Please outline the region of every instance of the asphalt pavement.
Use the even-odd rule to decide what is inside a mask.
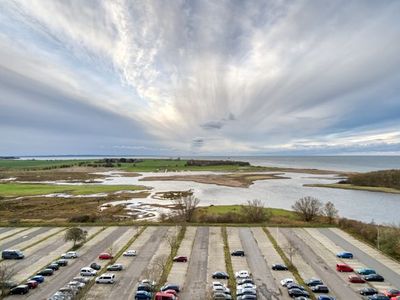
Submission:
[[[206,299],[207,293],[207,273],[208,253],[209,231],[209,227],[199,227],[196,233],[191,254],[189,258],[187,274],[184,287],[182,291],[178,297],[183,300],[200,299]]]
[[[400,274],[393,271],[380,262],[357,247],[353,245],[332,231],[326,228],[320,228],[319,231],[320,232],[342,248],[353,253],[356,258],[362,263],[368,267],[376,270],[378,274],[382,275],[386,279],[384,280],[389,282],[397,288],[400,288]]]
[[[0,251],[7,249],[11,249],[12,248],[16,245],[34,238],[38,235],[46,232],[54,228],[52,227],[40,227],[38,229],[28,233],[26,235],[22,235],[22,236],[16,239],[13,239],[7,242],[4,242],[4,243],[0,241]]]

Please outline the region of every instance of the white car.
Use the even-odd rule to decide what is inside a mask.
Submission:
[[[226,286],[222,283],[218,281],[214,281],[213,283],[212,281],[212,285],[213,289],[215,287],[222,286],[220,287],[224,287]]]
[[[135,250],[128,250],[124,252],[123,255],[124,256],[135,256],[137,255],[137,251]]]
[[[235,273],[235,278],[240,279],[248,278],[252,276],[251,275],[249,271],[245,270],[242,270]]]
[[[280,282],[283,287],[285,287],[289,284],[291,283],[295,283],[295,280],[291,278],[286,278],[280,281]]]
[[[249,283],[243,283],[245,284],[237,285],[236,288],[238,290],[246,288],[249,288],[256,289],[256,285]]]
[[[68,251],[70,252],[64,253],[60,256],[64,259],[66,259],[77,258],[78,256],[77,252],[73,251]]]
[[[228,294],[230,294],[230,289],[224,286],[213,286],[212,291],[213,289],[213,293],[218,292]]]
[[[95,276],[97,273],[97,271],[89,267],[85,267],[80,270],[80,275],[83,276]]]
[[[98,283],[104,283],[113,284],[115,281],[115,274],[107,273],[104,274],[96,278],[95,282]]]
[[[81,289],[87,284],[81,282],[75,281],[71,281],[66,285],[69,286],[75,287],[80,290]]]

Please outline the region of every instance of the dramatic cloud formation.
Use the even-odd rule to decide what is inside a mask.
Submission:
[[[400,1],[131,1],[127,0],[101,1],[33,1],[0,1],[0,155],[47,154],[227,154],[291,154],[400,153]]]

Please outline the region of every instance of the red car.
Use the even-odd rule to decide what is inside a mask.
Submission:
[[[336,270],[340,272],[352,272],[354,271],[353,268],[352,269],[349,265],[342,263],[340,263],[336,265]]]
[[[155,300],[176,300],[179,298],[177,297],[172,294],[167,293],[163,292],[157,292],[155,296]]]
[[[354,283],[365,283],[366,281],[361,277],[357,275],[351,275],[348,277],[349,281],[349,282]]]
[[[177,296],[177,292],[175,290],[169,289],[167,290],[165,290],[164,293],[171,294],[175,296]]]
[[[400,290],[394,289],[386,289],[388,290],[384,290],[383,293],[386,296],[391,298],[393,297],[400,296]]]
[[[395,296],[397,297],[391,297],[391,300],[400,300],[400,296]]]
[[[109,253],[102,253],[99,255],[99,259],[105,260],[108,259],[113,259],[113,256]]]
[[[188,260],[189,259],[185,256],[177,256],[173,258],[173,261],[176,262],[187,262]]]
[[[27,284],[29,288],[32,289],[36,288],[38,286],[38,282],[34,280],[30,280],[26,282],[26,286]]]

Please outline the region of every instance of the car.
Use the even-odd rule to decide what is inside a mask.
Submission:
[[[177,300],[177,297],[171,294],[163,292],[157,292],[155,295],[155,296],[154,300]]]
[[[30,288],[29,287],[28,285],[18,285],[18,286],[11,289],[9,293],[12,295],[16,295],[20,294],[21,295],[26,294],[28,293]]]
[[[56,260],[54,263],[61,267],[69,265],[68,264],[68,260],[64,259],[58,259],[60,260]]]
[[[73,259],[78,258],[78,253],[74,251],[69,251],[69,252],[62,254],[61,257],[63,259]]]
[[[135,250],[128,250],[124,252],[123,255],[124,256],[135,256],[137,255],[137,251]]]
[[[245,252],[242,250],[236,250],[232,252],[231,251],[231,256],[241,256],[241,257],[245,256]]]
[[[23,259],[25,257],[22,251],[13,249],[5,249],[7,250],[3,250],[2,253],[1,258],[4,259]]]
[[[90,268],[94,269],[95,270],[100,270],[101,269],[101,265],[100,265],[95,262],[94,262],[90,264]]]
[[[95,276],[97,273],[97,271],[89,267],[85,267],[80,270],[80,275],[83,276]]]
[[[284,287],[285,287],[289,284],[291,283],[295,283],[295,280],[292,278],[286,278],[282,280],[281,279],[280,284]]]
[[[52,276],[54,274],[54,270],[52,269],[47,268],[45,269],[44,269],[38,272],[36,275],[48,276]]]
[[[152,286],[154,288],[156,286],[156,282],[152,280],[148,279],[143,279],[139,282],[142,284],[144,284]]]
[[[215,279],[229,279],[229,275],[225,272],[223,272],[217,271],[219,272],[215,272],[212,274],[212,278]]]
[[[38,285],[39,283],[37,281],[33,280],[29,280],[24,284],[29,285],[27,286],[31,289],[35,289]]]
[[[338,253],[335,255],[339,258],[349,259],[353,259],[353,254],[351,252],[345,251],[343,251]]]
[[[336,298],[331,296],[325,295],[319,295],[317,298],[317,300],[336,300]]]
[[[79,282],[86,284],[90,281],[90,278],[79,276],[75,277],[71,280]]]
[[[107,266],[107,271],[122,271],[123,269],[123,265],[121,264],[112,264],[114,265]]]
[[[293,289],[297,289],[306,290],[304,287],[296,283],[290,283],[292,284],[288,284],[286,287],[288,290]]]
[[[380,294],[376,294],[368,297],[367,299],[370,300],[391,300],[390,297],[387,296],[383,294],[378,293]]]
[[[65,286],[61,288],[58,291],[64,294],[69,295],[73,298],[77,295],[79,291],[78,290],[77,288],[70,286]]]
[[[353,268],[352,269],[349,265],[342,263],[338,263],[336,266],[336,270],[340,272],[352,272],[354,271]]]
[[[390,297],[388,298],[393,297],[400,296],[400,290],[394,289],[386,289],[388,290],[384,290],[383,293],[384,295]]]
[[[102,283],[113,284],[115,281],[115,274],[107,273],[105,273],[96,278],[95,281],[98,284]]]
[[[110,253],[104,252],[105,253],[101,253],[98,257],[99,259],[104,260],[113,259],[113,257]]]
[[[165,289],[164,293],[171,294],[175,296],[177,296],[178,293],[174,290],[170,289],[166,290]]]
[[[4,288],[4,289],[9,290],[7,289],[11,289],[18,286],[18,283],[14,282],[16,281],[7,280],[5,281],[1,281],[0,284],[0,290]]]
[[[273,264],[272,266],[272,270],[274,270],[283,271],[288,270],[287,266],[286,266],[283,264]]]
[[[391,297],[390,300],[400,300],[400,296],[395,296],[397,297]]]
[[[188,260],[189,259],[185,256],[177,256],[173,258],[173,261],[176,262],[187,262]]]
[[[304,296],[299,296],[301,297],[296,297],[293,299],[298,300],[309,300],[309,298]]]
[[[360,275],[365,275],[376,274],[376,271],[374,269],[368,268],[360,268],[362,269],[357,269],[355,272]]]
[[[237,290],[246,288],[250,288],[255,289],[257,288],[256,285],[249,283],[243,283],[245,284],[237,285],[236,288]]]
[[[254,280],[251,278],[245,278],[241,279],[238,279],[237,281],[237,285],[241,285],[247,283],[249,283],[255,285]]]
[[[247,288],[238,290],[237,289],[236,296],[251,295],[257,295],[257,293],[256,289],[250,288]]]
[[[81,290],[84,286],[85,287],[86,284],[78,281],[71,281],[66,285],[69,286],[79,289],[77,290]]]
[[[371,274],[367,275],[363,276],[363,277],[366,281],[373,282],[382,282],[384,281],[384,277],[378,274]]]
[[[48,300],[72,300],[73,296],[69,294],[66,294],[59,291],[58,291],[52,295]]]
[[[363,288],[358,291],[361,295],[365,296],[369,296],[374,295],[378,293],[378,290],[374,288],[368,287],[364,287],[366,288]]]
[[[229,294],[231,293],[230,289],[224,286],[213,286],[212,288],[212,292],[217,292],[222,293]]]
[[[350,275],[348,278],[349,282],[354,283],[365,283],[366,281],[361,277],[357,275]]]
[[[231,300],[232,298],[232,296],[228,294],[217,292],[215,293],[213,293],[212,298],[214,300]]]
[[[311,278],[311,279],[305,281],[305,284],[308,286],[313,287],[311,286],[323,285],[323,281],[319,279],[315,278]]]
[[[142,290],[138,290],[137,292],[136,290],[135,298],[133,299],[138,300],[152,300],[153,296],[151,292],[146,291]]]
[[[307,291],[296,288],[292,288],[294,289],[289,289],[288,292],[289,296],[293,298],[294,297],[304,296],[305,297],[309,297],[309,293]]]
[[[311,289],[314,293],[329,293],[329,288],[325,285],[315,285],[317,286],[312,286]]]
[[[174,284],[168,283],[166,284],[162,287],[161,287],[160,291],[163,292],[167,291],[165,290],[170,290],[170,289],[174,290],[179,293],[180,292],[180,288],[178,284]]]
[[[60,269],[58,268],[60,268],[58,264],[54,263],[52,263],[45,268],[53,269],[51,270],[55,271]]]
[[[153,286],[149,284],[143,283],[139,283],[137,287],[136,288],[137,291],[143,291],[141,290],[146,291],[152,293],[154,290],[154,286]]]
[[[28,280],[33,280],[39,283],[39,284],[44,282],[45,281],[45,277],[42,275],[36,275],[32,277]]]
[[[245,295],[237,297],[237,300],[257,300],[257,295]]]
[[[251,277],[251,275],[249,271],[245,270],[241,270],[235,273],[235,278],[247,278]]]

